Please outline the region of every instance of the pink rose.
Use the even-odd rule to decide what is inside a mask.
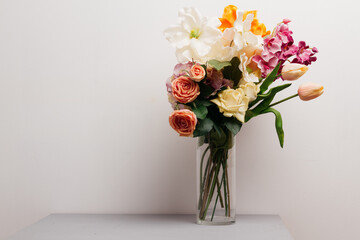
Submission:
[[[184,76],[181,76],[172,81],[172,92],[174,97],[178,102],[183,103],[188,103],[194,101],[200,93],[200,89],[198,85],[198,84],[193,81],[188,77]]]
[[[193,81],[199,82],[204,79],[205,75],[205,70],[202,66],[198,64],[195,64],[191,67],[190,72],[190,76]]]
[[[197,121],[196,115],[191,111],[187,109],[182,109],[184,110],[175,110],[169,117],[169,122],[171,127],[182,136],[186,136],[187,137],[192,136],[193,133],[196,127]]]

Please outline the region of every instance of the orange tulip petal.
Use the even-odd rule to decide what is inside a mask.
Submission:
[[[252,23],[251,24],[251,29],[250,31],[256,35],[261,35],[263,38],[271,33],[270,31],[266,31],[266,27],[263,23],[259,23],[259,21],[257,18],[257,10],[253,10],[251,11],[245,11],[243,17],[243,21],[246,19],[247,15],[252,14],[254,15],[254,19]]]
[[[221,20],[221,26],[218,28],[222,31],[223,31],[227,28],[229,28],[233,27],[233,25],[237,17],[236,10],[237,12],[237,7],[233,5],[229,5],[225,7],[224,10],[222,17],[223,18],[219,18],[220,22]]]

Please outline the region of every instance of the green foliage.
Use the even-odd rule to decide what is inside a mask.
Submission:
[[[264,99],[268,97],[273,95],[273,97],[276,93],[281,91],[291,86],[291,83],[287,83],[289,84],[280,85],[276,87],[270,89],[267,93],[263,94],[259,94],[258,96],[260,99]]]
[[[225,127],[235,136],[240,130],[242,126],[242,123],[235,118],[233,117],[229,118],[228,117],[224,123]]]
[[[227,61],[222,62],[214,59],[210,60],[208,62],[209,66],[210,65],[214,68],[219,71],[220,69],[221,71],[224,67],[228,66],[231,66],[231,62]]]
[[[224,68],[223,73],[224,78],[231,80],[234,82],[234,87],[236,87],[238,85],[242,75],[242,73],[239,68],[240,63],[240,59],[236,57],[235,57],[230,61],[231,65]]]
[[[266,78],[262,84],[261,83],[260,90],[260,94],[264,93],[268,88],[276,79],[278,76],[277,74],[279,70],[281,63],[281,61],[274,69]]]
[[[201,98],[206,98],[210,96],[214,91],[214,90],[211,86],[207,85],[202,82],[198,83],[198,84],[200,88],[200,94],[198,98],[200,97]]]
[[[208,100],[201,100],[197,99],[193,102],[197,105],[202,105],[206,107],[213,105],[213,103]]]
[[[261,114],[269,113],[270,112],[274,113],[275,117],[275,126],[279,141],[281,147],[283,148],[284,140],[284,135],[281,113],[276,110],[272,108],[267,108],[269,109],[264,110]]]
[[[268,107],[274,98],[277,93],[291,86],[291,84],[284,84],[270,89],[267,93],[263,94],[259,94],[255,100],[249,104],[249,108],[250,108],[260,101],[263,100],[258,106],[253,109],[253,112],[256,113],[260,113],[260,112]]]
[[[249,104],[249,108],[250,108],[260,101],[262,100],[262,102],[257,105],[254,109],[248,110],[246,114],[245,119],[246,122],[252,118],[258,115],[263,111],[268,108],[277,93],[291,86],[291,84],[285,84],[270,89],[267,93],[261,94],[258,95],[256,100],[255,100]]]
[[[198,119],[198,123],[194,132],[193,135],[195,137],[206,135],[208,133],[213,129],[214,123],[210,118],[206,118],[202,120],[200,119]]]
[[[199,119],[205,119],[208,112],[207,108],[203,105],[198,105],[200,106],[194,107],[193,106],[192,110],[195,114],[198,120]]]
[[[217,147],[221,147],[225,145],[226,145],[227,140],[227,136],[224,130],[220,127],[214,124],[214,128],[213,129],[210,133],[211,144]]]

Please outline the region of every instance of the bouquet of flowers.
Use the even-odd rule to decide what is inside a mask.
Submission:
[[[198,195],[198,221],[212,221],[214,217],[216,206],[219,201],[226,217],[231,217],[232,213],[228,171],[229,152],[233,147],[233,136],[239,132],[243,124],[247,122],[254,117],[271,112],[275,115],[275,126],[281,148],[284,143],[284,135],[281,114],[273,107],[296,96],[305,101],[313,99],[323,94],[323,86],[312,83],[306,83],[300,86],[297,93],[277,102],[273,101],[277,93],[286,89],[292,85],[288,82],[296,80],[308,71],[308,66],[317,60],[315,54],[319,52],[315,46],[311,48],[303,41],[295,43],[289,26],[290,20],[285,19],[275,26],[272,31],[267,30],[266,26],[258,20],[257,11],[238,11],[236,6],[230,5],[225,8],[221,18],[214,18],[202,16],[196,8],[184,8],[179,11],[178,24],[171,26],[164,31],[165,38],[176,48],[176,56],[179,63],[175,67],[172,75],[166,82],[169,101],[174,109],[169,118],[169,122],[172,128],[182,136],[199,137],[199,147],[206,146],[200,155],[199,167],[200,171]],[[283,83],[270,88],[275,81]]]

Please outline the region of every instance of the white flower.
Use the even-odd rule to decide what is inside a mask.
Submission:
[[[219,61],[230,61],[234,56],[238,55],[237,52],[236,48],[233,43],[233,40],[235,32],[233,28],[228,28],[222,33],[222,37],[212,45],[210,52],[201,59],[204,62],[208,61],[212,59],[215,59]]]
[[[222,32],[218,28],[220,25],[220,21],[216,18],[210,18],[204,17],[200,14],[198,10],[194,8],[184,8],[179,11],[179,24],[171,26],[164,31],[164,34],[166,38],[171,44],[177,48],[176,54],[179,62],[185,62],[193,60],[197,61],[201,60],[210,52],[212,47],[222,36]]]
[[[244,53],[240,55],[240,63],[239,68],[242,73],[242,77],[240,81],[240,84],[245,84],[251,82],[258,82],[259,80],[259,76],[262,74],[258,72],[251,72],[250,74],[247,68],[247,67],[251,62],[251,56],[249,59],[246,54],[247,53]]]
[[[241,89],[243,89],[245,96],[248,97],[249,101],[250,102],[254,101],[257,97],[257,95],[260,90],[259,86],[253,83],[254,82],[251,82],[241,85],[240,86]]]
[[[234,43],[238,50],[242,53],[248,51],[245,49],[249,46],[252,48],[257,47],[261,47],[263,43],[263,41],[262,37],[254,34],[250,31],[251,29],[251,24],[254,19],[254,15],[252,14],[248,14],[245,19],[246,20],[242,21],[244,12],[239,10],[237,19],[234,23],[235,34],[234,39]]]

